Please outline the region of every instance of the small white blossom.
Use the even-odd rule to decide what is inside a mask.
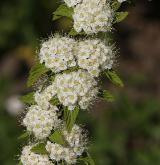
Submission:
[[[42,42],[41,48],[39,53],[40,63],[44,63],[46,67],[50,69],[54,72],[56,73],[67,69],[76,65],[75,59],[74,56],[74,51],[73,51],[75,43],[76,43],[75,40],[67,37],[62,37],[58,35],[56,35],[52,37],[47,41],[43,43]]]
[[[32,149],[33,145],[28,145],[30,146],[25,146],[22,151],[22,155],[21,155],[20,159],[23,165],[55,165],[48,159],[50,158],[46,155],[39,155],[32,152],[31,151],[31,147]]]
[[[81,32],[82,30],[86,33],[89,34],[93,33],[104,32],[110,30],[113,17],[112,10],[108,4],[103,0],[96,1],[94,0],[84,0],[83,3],[77,5],[74,9],[73,20],[74,18],[74,28],[77,32]]]
[[[68,132],[65,128],[63,131],[64,132],[62,132],[65,139],[67,141],[70,146],[71,147],[72,147],[77,156],[83,155],[81,154],[83,153],[85,149],[85,145],[87,144],[87,135],[82,128],[77,125],[74,125],[71,132],[69,134]]]
[[[64,1],[69,7],[73,7],[73,6],[77,5],[77,4],[82,2],[82,0],[64,0]]]
[[[118,0],[118,2],[122,3],[123,2],[127,0]]]
[[[79,126],[75,125],[74,126],[71,132],[72,133],[68,133],[66,130],[62,130],[62,135],[63,133],[64,138],[68,145],[65,147],[59,144],[49,142],[49,141],[47,142],[46,149],[50,154],[50,158],[53,160],[57,161],[64,160],[68,163],[71,164],[75,164],[76,162],[77,157],[82,155],[82,154],[86,148],[86,146],[85,146],[87,142],[86,138],[86,134],[84,132]]]
[[[38,105],[44,109],[46,109],[46,110],[50,107],[50,103],[49,102],[51,99],[56,93],[56,89],[54,85],[54,84],[51,85],[45,88],[45,90],[41,92],[42,91],[36,91],[34,97],[35,101]]]
[[[105,43],[98,39],[91,39],[93,40],[88,40],[80,41],[77,47],[77,58],[78,64],[80,68],[85,69],[94,77],[98,77],[100,72],[104,70],[105,69],[111,69],[114,62],[114,54],[111,46],[107,46]]]
[[[57,107],[55,106],[51,106],[49,110],[45,110],[41,108],[41,107],[37,105],[34,105],[30,107],[28,112],[23,120],[23,125],[27,127],[27,129],[29,132],[33,132],[34,136],[38,139],[43,139],[49,136],[53,128],[57,128],[60,124],[60,120],[57,117],[56,110],[57,112]]]
[[[98,91],[97,84],[97,83],[94,78],[93,79],[87,71],[80,70],[72,72],[56,75],[54,83],[56,88],[57,94],[57,96],[59,100],[63,105],[68,107],[71,110],[73,110],[75,106],[80,105],[80,106],[82,109],[86,109],[89,106],[96,96]],[[83,103],[87,106],[81,106]]]

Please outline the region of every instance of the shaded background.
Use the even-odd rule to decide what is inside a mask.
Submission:
[[[148,0],[137,0],[133,6],[124,5],[124,8],[130,11],[129,17],[123,22],[116,26],[114,30],[116,43],[120,50],[120,56],[118,60],[117,70],[121,76],[125,83],[125,87],[120,89],[108,83],[106,79],[103,80],[104,88],[111,90],[116,99],[113,103],[98,102],[90,112],[81,113],[79,121],[84,124],[87,122],[87,128],[90,132],[91,146],[91,153],[96,162],[96,165],[160,165],[160,159],[160,78],[159,74],[160,68],[160,16],[158,0],[146,1]],[[27,90],[25,82],[26,81],[29,69],[34,63],[35,52],[41,40],[48,37],[52,33],[59,29],[63,29],[67,30],[70,25],[69,20],[63,20],[52,22],[52,12],[56,9],[59,4],[59,0],[5,0],[1,0],[0,3],[0,152],[0,165],[15,165],[22,143],[17,140],[23,129],[20,125],[20,114],[24,108],[17,100],[18,95],[24,94]]]

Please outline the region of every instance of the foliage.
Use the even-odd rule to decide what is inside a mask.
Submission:
[[[28,87],[32,86],[40,77],[48,71],[48,69],[42,64],[37,64],[33,66],[30,71],[28,79],[27,84]]]
[[[20,99],[23,103],[28,104],[34,104],[35,103],[34,98],[34,92],[31,92],[25,95],[20,97]]]
[[[53,12],[53,21],[54,21],[62,17],[67,17],[71,19],[72,19],[73,9],[66,6],[66,5],[63,4],[59,6],[55,12]]]
[[[64,118],[66,127],[69,132],[73,129],[72,128],[76,121],[78,115],[79,109],[79,107],[77,107],[72,111],[71,111],[66,108],[64,108]]]
[[[114,97],[109,91],[105,90],[101,91],[100,90],[99,97],[100,97],[105,100],[109,102],[113,102],[114,101]]]
[[[111,70],[107,70],[109,71],[105,71],[107,72],[105,73],[107,77],[112,83],[121,87],[125,86],[124,85],[122,81],[115,71]]]
[[[45,145],[45,143],[41,143],[37,144],[37,145],[32,147],[31,151],[37,154],[47,154],[47,152],[45,148],[46,143]]]
[[[50,141],[58,144],[64,145],[65,143],[62,135],[61,132],[57,131],[56,131],[51,135],[49,137]]]

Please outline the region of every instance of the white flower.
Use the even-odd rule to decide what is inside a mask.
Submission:
[[[77,5],[74,9],[73,20],[74,18],[74,28],[77,32],[81,32],[82,30],[86,33],[89,34],[93,33],[104,32],[110,30],[113,17],[112,11],[108,4],[106,4],[104,0],[99,1],[91,0],[84,0],[83,3]]]
[[[80,102],[82,102],[82,101],[86,103],[86,108],[89,106],[96,96],[98,92],[97,83],[94,78],[93,79],[87,71],[80,70],[72,72],[56,75],[54,83],[55,87],[56,87],[57,93],[56,93],[59,100],[64,106],[69,106],[67,107],[71,110],[73,110],[75,106],[80,105],[83,110],[84,108]]]
[[[85,2],[85,3],[89,0],[64,0],[64,1],[69,7],[73,7],[77,5],[78,4]],[[106,0],[97,0],[96,2],[98,3],[105,4],[106,4]]]
[[[50,100],[52,98],[50,94],[46,92],[42,92],[42,93],[38,91],[36,91],[34,96],[36,97],[34,97],[37,104],[42,108],[47,110],[50,106],[50,104],[48,100]]]
[[[122,3],[123,2],[127,0],[118,0],[118,2]]]
[[[76,163],[76,159],[77,157],[73,150],[68,148],[66,148],[61,145],[54,143],[52,143],[48,141],[46,146],[46,150],[50,153],[50,159],[58,162],[59,161],[63,160],[64,162],[64,159],[67,163],[71,164],[75,164]]]
[[[74,53],[73,49],[75,44],[76,44],[75,40],[67,37],[62,37],[58,35],[54,35],[56,36],[52,37],[47,41],[43,43],[42,42],[41,48],[39,54],[40,62],[45,64],[46,67],[50,69],[54,72],[56,73],[67,69],[76,65],[76,63],[74,57]]]
[[[67,146],[63,146],[59,144],[52,143],[48,141],[46,146],[46,150],[50,153],[50,158],[53,160],[57,161],[64,160],[68,163],[71,164],[75,164],[76,162],[77,157],[82,155],[82,154],[86,148],[87,139],[86,138],[86,134],[79,126],[75,125],[74,126],[71,132],[72,133],[68,133],[65,129],[62,130],[62,134],[64,138],[68,145]]]
[[[77,5],[77,4],[82,2],[82,0],[64,0],[64,1],[69,7],[73,7],[73,6]]]
[[[87,135],[82,128],[77,125],[74,125],[72,129],[71,133],[67,133],[69,132],[65,129],[62,131],[64,132],[62,132],[65,139],[67,141],[71,148],[73,148],[73,149],[77,156],[83,155],[81,154],[84,152],[86,144],[87,144]]]
[[[20,159],[23,165],[55,165],[48,159],[50,158],[46,155],[39,155],[32,152],[31,153],[31,148],[35,145],[28,145],[30,146],[25,146],[22,151],[22,155],[21,155]]]
[[[90,39],[92,40],[87,39],[89,40],[80,41],[77,47],[77,58],[78,64],[80,68],[85,69],[94,77],[98,77],[100,72],[104,70],[105,69],[111,69],[114,62],[114,54],[112,50],[112,47],[106,45],[105,43],[98,39]]]
[[[53,83],[52,85],[50,85],[47,87],[46,87],[44,91],[36,91],[34,97],[35,101],[38,105],[44,109],[46,109],[46,110],[50,107],[50,103],[49,102],[56,93],[56,89]]]
[[[50,110],[45,110],[41,108],[41,107],[37,105],[34,105],[30,107],[28,112],[23,120],[23,125],[27,127],[27,129],[29,132],[33,132],[34,136],[38,139],[43,139],[49,136],[51,132],[51,130],[56,128],[59,127],[60,123],[61,123],[59,119],[58,119],[56,114],[57,108],[58,107],[52,106],[48,109]]]

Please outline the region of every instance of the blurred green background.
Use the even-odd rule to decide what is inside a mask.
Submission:
[[[103,81],[104,88],[109,89],[115,95],[115,102],[111,103],[106,103],[102,101],[95,103],[94,108],[89,112],[80,113],[79,121],[84,124],[87,124],[87,128],[90,132],[91,153],[96,162],[96,165],[159,165],[160,163],[160,81],[159,70],[160,72],[160,23],[159,2],[155,0],[151,1],[143,0],[138,0],[134,5],[130,7],[124,4],[124,8],[130,11],[129,17],[123,22],[118,25],[114,29],[116,44],[120,48],[119,53],[120,55],[117,60],[117,70],[121,76],[125,83],[125,87],[120,89],[112,85],[105,79]],[[57,0],[1,0],[0,3],[0,152],[0,165],[15,165],[22,145],[17,139],[23,130],[20,123],[22,113],[25,107],[18,102],[17,98],[28,90],[25,85],[29,69],[34,63],[35,53],[41,40],[47,37],[59,29],[64,29],[64,33],[69,27],[71,23],[67,20],[61,19],[60,21],[52,22],[52,13],[61,2]]]

